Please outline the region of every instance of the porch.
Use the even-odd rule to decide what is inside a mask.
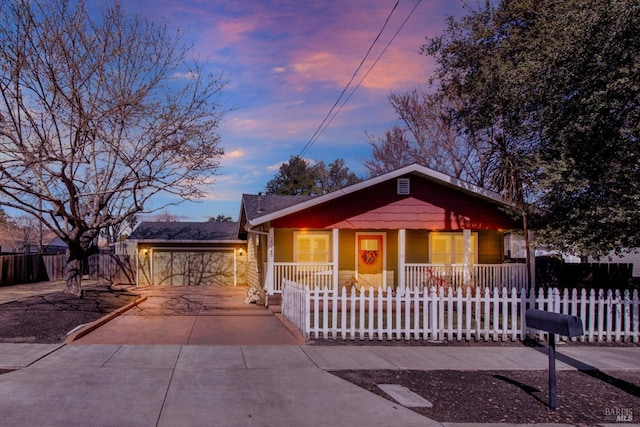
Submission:
[[[278,230],[271,228],[267,234],[266,257],[263,267],[265,274],[264,288],[269,295],[282,294],[283,280],[288,280],[316,289],[339,290],[345,286],[349,287],[414,290],[420,290],[434,286],[454,289],[464,287],[479,289],[507,288],[520,290],[528,288],[527,267],[526,263],[505,263],[503,233],[497,230],[474,231],[467,229],[456,231],[436,232],[425,230],[364,230],[342,229],[322,230]],[[535,279],[532,273],[530,286],[535,288]],[[535,271],[533,259],[530,266],[531,271]]]

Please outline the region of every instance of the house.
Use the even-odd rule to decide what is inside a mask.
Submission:
[[[247,284],[247,272],[246,241],[238,238],[238,222],[141,222],[127,239],[132,244],[137,255],[137,281],[138,286],[159,285],[187,286],[208,285],[232,285]]]
[[[263,288],[271,295],[282,292],[282,278],[298,281],[313,287],[336,289],[345,284],[387,289],[424,287],[433,285],[526,287],[526,264],[509,263],[505,253],[505,234],[522,226],[505,211],[510,206],[497,194],[419,165],[411,165],[322,196],[308,197],[265,195],[242,195],[239,238],[247,241],[247,280],[250,285]]]
[[[46,240],[43,246],[43,253],[53,253],[57,254],[62,253],[66,253],[68,246],[64,241],[57,236],[50,236],[48,240]]]

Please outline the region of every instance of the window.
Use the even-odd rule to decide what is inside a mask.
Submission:
[[[430,263],[435,264],[464,264],[464,240],[462,232],[456,233],[438,233],[429,233],[429,245]],[[470,259],[471,263],[476,263],[477,255],[477,233],[471,233],[471,248]]]
[[[301,263],[328,263],[331,259],[331,247],[330,240],[331,234],[326,232],[294,232],[294,261]]]

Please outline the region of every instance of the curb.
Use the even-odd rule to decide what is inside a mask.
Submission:
[[[88,324],[79,330],[75,332],[70,335],[64,340],[63,344],[69,344],[79,339],[110,321],[123,313],[145,301],[147,298],[146,296],[142,296],[124,306],[123,306],[112,312],[107,314],[91,323]]]
[[[283,324],[290,334],[292,334],[296,340],[298,345],[307,345],[306,341],[303,336],[300,332],[296,327],[292,325],[286,317],[280,313],[273,313],[276,319],[277,319]]]

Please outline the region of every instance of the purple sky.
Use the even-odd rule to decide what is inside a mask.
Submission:
[[[282,163],[302,150],[335,102],[356,69],[393,8],[397,0],[308,1],[304,0],[137,0],[124,3],[133,13],[141,13],[156,21],[166,21],[171,29],[181,29],[185,41],[194,45],[192,52],[213,73],[225,72],[229,82],[223,93],[225,109],[236,108],[224,118],[220,131],[226,154],[220,174],[211,187],[208,199],[200,203],[186,203],[166,209],[183,220],[200,221],[222,213],[237,218],[242,194],[261,192]],[[367,177],[363,162],[372,155],[364,132],[380,136],[395,123],[396,118],[386,98],[391,92],[400,93],[425,86],[433,66],[432,60],[417,53],[425,38],[443,33],[446,15],[462,16],[464,4],[459,0],[423,0],[375,67],[329,126],[304,155],[308,160],[329,162],[342,157],[349,168],[361,177]],[[416,4],[416,0],[400,0],[386,28],[352,85],[358,83]]]

